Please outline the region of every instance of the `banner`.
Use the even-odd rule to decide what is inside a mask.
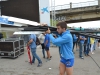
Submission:
[[[0,24],[12,25],[14,25],[14,22],[10,21],[8,21],[8,18],[6,18],[0,17]]]
[[[49,0],[39,0],[39,7],[40,19],[40,23],[45,23],[49,25],[50,27],[50,10],[49,6],[50,8],[49,4]]]

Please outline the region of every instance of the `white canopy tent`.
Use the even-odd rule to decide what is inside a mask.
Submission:
[[[8,20],[9,21],[14,22],[14,26],[25,26],[30,25],[37,26],[41,24],[33,21],[32,21],[24,19],[14,17],[2,15],[2,18],[7,18]]]
[[[38,31],[17,31],[12,34],[17,35],[22,35],[35,34],[40,34],[44,32]]]
[[[12,36],[13,35],[24,35],[32,33],[37,34],[41,32],[35,32],[27,31],[29,32],[21,31],[22,30],[25,28],[19,28],[22,26],[27,26],[28,25],[37,26],[41,24],[33,21],[32,21],[24,19],[14,17],[2,15],[1,17],[0,15],[0,24],[3,24],[12,26],[14,27],[1,27],[0,25],[0,32],[6,32],[6,34],[9,34],[13,32]],[[9,37],[8,35],[7,37]],[[17,26],[17,27],[16,28],[16,26]]]

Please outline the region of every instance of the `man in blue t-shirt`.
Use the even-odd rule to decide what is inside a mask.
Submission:
[[[57,27],[57,32],[62,36],[60,36],[56,38],[55,39],[51,33],[50,35],[50,31],[48,28],[48,32],[50,36],[50,40],[51,40],[53,44],[60,47],[61,55],[60,66],[59,64],[60,67],[60,69],[59,67],[60,71],[59,75],[65,75],[65,71],[67,75],[72,75],[73,73],[74,58],[74,55],[72,51],[73,47],[73,39],[71,34],[69,30],[65,30],[67,29],[67,25],[66,22],[60,22],[56,25]]]
[[[84,47],[84,43],[86,39],[85,36],[80,36],[79,39],[80,39],[79,46],[79,57],[82,59],[84,59],[83,54]]]
[[[87,45],[86,52],[86,56],[89,56],[90,46],[90,37],[87,37]]]
[[[46,33],[44,43],[45,49],[47,53],[47,59],[50,60],[51,60],[50,51],[49,52],[50,42],[50,37],[48,33],[47,34],[47,30],[44,32]]]
[[[42,62],[38,55],[36,53],[36,46],[37,48],[36,43],[36,35],[35,34],[31,34],[30,36],[29,34],[29,43],[28,41],[27,45],[30,46],[33,58],[32,63],[35,63],[35,57],[38,61],[38,66],[36,67],[41,67],[42,66]]]

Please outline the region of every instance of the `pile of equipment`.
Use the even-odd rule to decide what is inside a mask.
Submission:
[[[0,42],[0,57],[7,57],[14,58],[18,57],[23,54],[24,54],[24,40],[19,38],[8,38],[6,39],[1,39]]]

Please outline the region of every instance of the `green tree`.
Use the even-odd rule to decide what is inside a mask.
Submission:
[[[53,19],[53,26],[52,23],[52,19],[50,19],[50,25],[54,27],[56,27],[56,25],[58,22],[59,21],[54,21]]]

